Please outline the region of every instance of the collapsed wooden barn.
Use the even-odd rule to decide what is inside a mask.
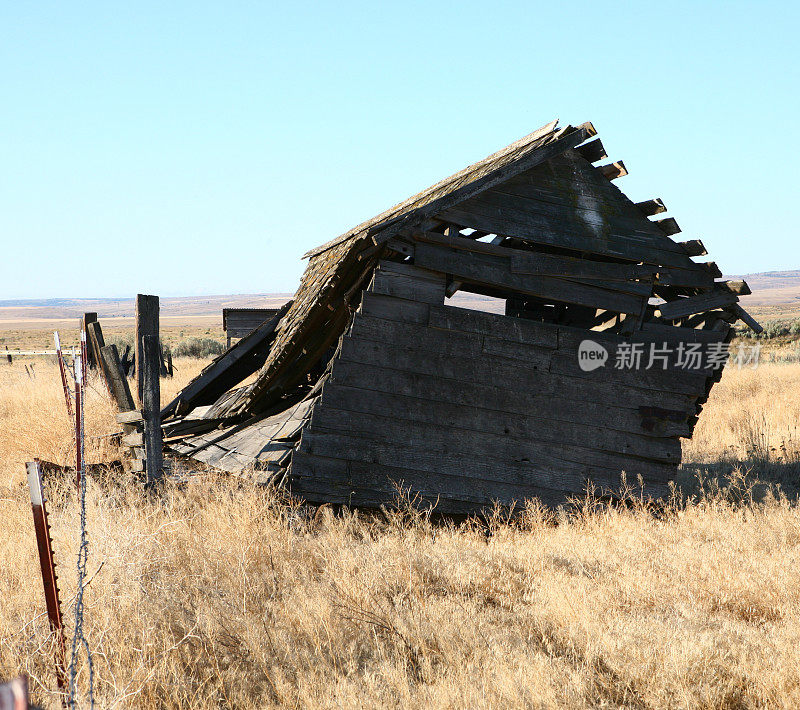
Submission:
[[[162,412],[165,442],[172,450],[222,469],[280,483],[305,500],[374,507],[393,497],[400,482],[448,513],[471,513],[496,501],[505,504],[535,497],[554,504],[582,490],[589,479],[604,487],[617,486],[622,472],[641,479],[653,495],[664,494],[681,458],[680,437],[689,437],[720,369],[737,318],[758,327],[736,302],[748,289],[744,282],[725,282],[715,263],[694,261],[707,253],[699,240],[676,242],[677,222],[660,216],[667,210],[659,199],[634,204],[611,181],[627,173],[621,162],[594,166],[608,156],[592,125],[558,127],[555,121],[314,250],[293,301],[210,364]],[[504,314],[461,308],[447,300],[459,291],[505,300]],[[640,357],[639,367],[620,366],[620,354]],[[593,364],[579,361],[579,352],[600,359]]]

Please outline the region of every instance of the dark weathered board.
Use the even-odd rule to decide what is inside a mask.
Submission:
[[[225,331],[228,338],[241,338],[249,334],[263,323],[271,318],[280,310],[276,308],[223,308],[223,331]]]
[[[641,311],[646,296],[637,296],[584,283],[580,283],[546,276],[533,277],[512,272],[509,259],[474,253],[466,254],[462,250],[449,249],[419,242],[415,251],[415,263],[428,269],[456,277],[463,281],[498,287],[554,301],[591,306],[624,313],[637,314]]]

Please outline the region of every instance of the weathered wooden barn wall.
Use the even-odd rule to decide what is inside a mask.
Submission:
[[[634,479],[641,474],[649,494],[663,495],[680,459],[680,436],[688,436],[696,403],[710,385],[708,371],[647,371],[605,370],[584,373],[578,366],[577,345],[587,335],[584,330],[444,306],[445,276],[403,264],[383,263],[376,273],[350,328],[343,337],[331,369],[292,459],[289,478],[293,492],[309,500],[374,506],[386,501],[400,482],[436,502],[441,512],[465,513],[495,500],[505,504],[535,496],[554,504],[579,491],[589,477],[598,485],[618,486],[621,469]],[[594,334],[598,342],[624,342],[619,335]],[[658,340],[641,335],[635,342]]]
[[[623,470],[631,482],[640,476],[649,495],[664,495],[680,461],[680,437],[689,437],[720,370],[704,358],[637,368],[607,366],[589,371],[579,366],[579,347],[587,338],[609,354],[656,345],[680,353],[698,347],[724,354],[736,319],[760,328],[738,305],[738,296],[750,292],[744,282],[723,281],[716,263],[694,260],[707,254],[701,240],[674,241],[680,229],[659,198],[634,203],[612,182],[628,172],[621,162],[596,165],[607,155],[591,124],[558,128],[555,121],[306,254],[310,260],[293,301],[212,363],[162,411],[170,449],[221,469],[279,483],[306,500],[375,507],[391,500],[400,484],[448,513],[473,513],[497,501],[506,504],[536,496],[553,505],[582,492],[588,480],[607,489],[618,487]],[[505,316],[456,308],[445,300],[459,291],[504,299]]]

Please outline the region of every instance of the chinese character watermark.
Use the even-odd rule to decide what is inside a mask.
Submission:
[[[578,354],[579,367],[586,372],[590,372],[606,365],[607,361],[612,360],[614,369],[623,370],[666,370],[707,371],[720,369],[729,361],[740,369],[747,367],[755,370],[759,366],[761,345],[757,343],[753,345],[740,344],[735,352],[732,352],[729,345],[723,342],[696,342],[671,344],[666,342],[657,343],[627,342],[602,344],[591,340],[585,340],[580,343]],[[613,356],[609,355],[613,349]]]

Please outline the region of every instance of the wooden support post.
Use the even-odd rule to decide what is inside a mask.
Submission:
[[[158,334],[142,336],[142,346],[141,359],[137,358],[138,370],[142,376],[142,411],[144,419],[144,441],[146,456],[146,464],[147,484],[151,485],[159,480],[163,474],[162,439],[160,409],[160,351]]]
[[[5,346],[6,354],[7,359],[8,363],[12,363],[12,356],[9,351],[8,348],[8,346]]]
[[[116,403],[118,410],[122,412],[134,410],[135,404],[126,378],[122,368],[116,344],[101,347],[101,363],[103,375],[108,385],[110,392]]]
[[[84,314],[81,320],[80,327],[81,330],[86,332],[88,337],[90,329],[90,324],[97,322],[97,313],[93,312],[84,313]],[[99,365],[95,358],[91,348],[88,348],[88,356],[86,365],[90,368],[93,369]]]
[[[158,339],[159,333],[159,300],[157,296],[138,294],[136,298],[135,328],[134,333],[134,351],[137,385],[136,389],[138,402],[143,405],[143,377],[145,368],[142,353],[142,339],[146,336],[153,335]]]
[[[105,373],[102,366],[101,350],[105,345],[104,338],[101,327],[98,321],[91,321],[87,327],[87,350],[88,358],[90,363],[94,362],[96,367],[100,370],[105,380]],[[110,388],[110,383],[106,378],[106,385]]]

